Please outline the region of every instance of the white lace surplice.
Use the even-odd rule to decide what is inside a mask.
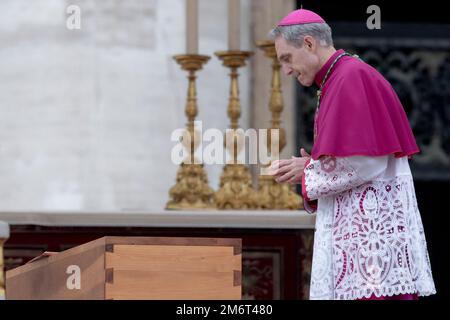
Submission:
[[[311,160],[304,170],[304,191],[310,200],[318,199],[310,293],[310,299],[357,299],[374,294],[378,297],[410,293],[417,293],[421,296],[434,294],[435,290],[421,217],[417,205],[412,177],[407,157],[396,158],[392,155],[380,157],[355,156],[351,157],[324,157],[319,160]],[[309,210],[310,206],[304,205]]]

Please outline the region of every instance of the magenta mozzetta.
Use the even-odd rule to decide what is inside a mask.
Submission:
[[[410,156],[420,151],[417,145],[404,110],[397,95],[391,86],[377,70],[356,58],[344,55],[331,70],[327,80],[323,86],[320,107],[317,117],[317,137],[312,150],[312,156],[315,160],[324,155],[331,155],[340,157],[357,155],[378,156],[393,154],[397,157]],[[320,85],[325,74],[334,59],[345,52],[338,49],[316,76],[315,83]]]

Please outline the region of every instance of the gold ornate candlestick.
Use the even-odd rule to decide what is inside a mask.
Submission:
[[[189,81],[185,113],[188,119],[187,128],[182,141],[183,146],[188,152],[189,158],[185,159],[178,170],[176,184],[169,190],[170,199],[166,206],[167,209],[177,210],[190,209],[202,209],[215,208],[213,201],[214,191],[209,186],[206,172],[194,155],[201,133],[195,130],[194,122],[198,113],[196,93],[196,72],[202,69],[203,66],[211,57],[202,55],[189,54],[187,55],[178,55],[174,57],[183,70],[188,71],[188,77]]]
[[[279,129],[279,150],[271,150],[271,133],[268,134],[268,142],[267,146],[272,159],[278,156],[286,145],[286,134],[284,128],[281,128],[281,114],[283,110],[283,103],[281,85],[280,70],[281,66],[278,60],[273,40],[257,42],[257,46],[264,51],[265,55],[272,60],[272,74],[271,93],[270,97],[269,108],[272,114],[271,129]],[[303,201],[302,197],[295,193],[289,184],[278,184],[272,176],[264,175],[260,175],[258,181],[258,189],[257,193],[258,201],[258,207],[264,209],[288,209],[293,210],[303,208]]]
[[[216,53],[217,57],[223,61],[223,65],[231,69],[230,77],[231,81],[230,86],[230,94],[227,114],[231,121],[230,127],[233,131],[231,135],[225,135],[225,144],[230,152],[233,156],[232,162],[225,165],[220,180],[220,188],[215,194],[215,202],[218,209],[243,209],[256,208],[256,203],[255,192],[252,186],[252,181],[250,172],[247,166],[237,163],[238,154],[242,151],[244,137],[240,136],[238,129],[238,123],[241,113],[241,108],[239,96],[238,73],[237,69],[246,65],[246,60],[254,53],[242,51],[224,51]],[[230,141],[227,144],[227,139],[233,139]]]

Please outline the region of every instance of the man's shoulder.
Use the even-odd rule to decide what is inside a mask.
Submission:
[[[353,87],[360,85],[375,85],[384,87],[390,85],[387,79],[375,68],[363,61],[355,57],[352,57],[343,61],[343,62],[336,75],[336,79],[335,83],[342,85],[350,85]]]
[[[355,57],[352,57],[343,62],[340,74],[345,77],[353,77],[353,81],[355,76],[364,77],[368,77],[381,76],[381,74],[374,68],[368,64],[361,60]]]

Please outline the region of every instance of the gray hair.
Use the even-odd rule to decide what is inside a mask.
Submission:
[[[318,40],[321,46],[326,47],[333,46],[332,33],[331,29],[328,24],[324,23],[309,23],[307,24],[294,25],[282,26],[278,26],[270,31],[269,36],[272,40],[274,40],[279,37],[283,37],[286,41],[299,48],[302,47],[304,37],[308,35]]]

